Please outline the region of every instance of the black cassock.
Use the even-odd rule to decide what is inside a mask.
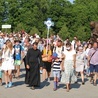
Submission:
[[[41,54],[39,50],[38,49],[34,50],[32,47],[31,49],[29,49],[27,53],[26,60],[27,65],[31,66],[30,67],[30,72],[29,76],[30,74],[29,79],[29,86],[40,86],[40,64],[42,60],[41,58]]]

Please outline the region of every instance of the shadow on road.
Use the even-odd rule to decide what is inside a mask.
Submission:
[[[24,78],[25,76],[25,74],[21,74],[20,77],[20,78]]]
[[[25,72],[25,68],[21,68],[20,71],[21,72]]]
[[[49,80],[46,80],[40,83],[40,87],[37,89],[41,89],[45,87],[45,86],[49,86],[50,84],[51,83],[47,81]]]
[[[13,83],[13,86],[19,86],[25,84],[24,81],[17,81]]]

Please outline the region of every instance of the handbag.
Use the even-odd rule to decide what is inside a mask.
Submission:
[[[46,50],[46,52],[44,49],[43,54],[44,57],[42,57],[42,61],[47,62],[52,62],[52,57],[50,53],[52,52]]]
[[[42,61],[47,62],[52,62],[52,56],[47,56],[46,58],[46,56],[42,58]]]

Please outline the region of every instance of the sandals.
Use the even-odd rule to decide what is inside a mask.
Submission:
[[[94,79],[92,77],[90,80],[91,85],[94,81]]]
[[[56,91],[57,89],[58,88],[53,88],[53,91]]]
[[[93,81],[93,85],[96,86],[97,86],[96,82]]]
[[[69,92],[69,89],[66,89],[66,92]]]
[[[95,83],[92,85],[97,86],[97,84]]]

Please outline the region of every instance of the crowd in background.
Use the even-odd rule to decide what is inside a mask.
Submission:
[[[85,74],[87,79],[87,77],[91,77],[90,82],[95,86],[97,85],[96,80],[97,80],[98,72],[98,57],[97,59],[98,53],[98,40],[95,41],[97,42],[91,43],[89,42],[91,41],[85,41],[81,42],[77,37],[74,37],[72,41],[69,40],[69,38],[67,38],[63,41],[58,35],[51,35],[48,39],[46,38],[41,38],[38,34],[30,35],[25,32],[11,33],[9,34],[0,32],[0,85],[2,85],[2,73],[4,73],[5,84],[5,88],[9,88],[12,87],[13,83],[12,82],[12,78],[20,79],[20,67],[23,62],[24,62],[25,74],[25,84],[26,84],[33,90],[34,90],[36,86],[40,86],[40,74],[42,74],[42,78],[44,83],[46,82],[44,81],[50,81],[51,71],[52,69],[54,81],[53,82],[54,85],[53,90],[56,91],[59,85],[59,82],[66,84],[67,89],[66,90],[68,93],[71,87],[71,83],[76,83],[78,82],[78,78],[77,77],[79,74],[80,72],[82,85],[86,84],[85,83],[85,79],[84,76]]]

